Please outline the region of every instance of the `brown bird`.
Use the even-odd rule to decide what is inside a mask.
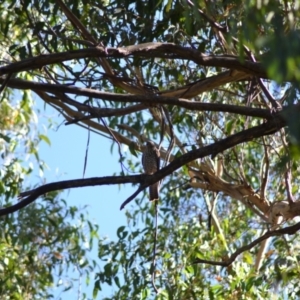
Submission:
[[[142,163],[144,170],[146,174],[151,175],[158,171],[160,168],[160,153],[153,142],[151,141],[147,141],[145,149],[142,156]],[[158,197],[159,189],[159,182],[156,182],[156,183],[150,186],[149,187],[149,193],[150,197],[149,200],[151,201],[158,200],[159,196]]]

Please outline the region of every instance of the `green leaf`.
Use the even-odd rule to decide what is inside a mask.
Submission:
[[[121,238],[119,239],[123,238],[123,234],[122,234],[125,229],[125,226],[122,226],[117,229],[117,234],[118,238]]]
[[[121,288],[120,281],[118,276],[116,276],[115,275],[114,280],[118,288]]]
[[[50,146],[51,146],[51,143],[48,137],[42,134],[39,134],[39,139],[44,141],[45,142]]]

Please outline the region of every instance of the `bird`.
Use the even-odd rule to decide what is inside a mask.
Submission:
[[[160,168],[160,153],[153,142],[152,141],[148,141],[147,140],[145,149],[143,152],[142,159],[142,163],[145,173],[146,174],[151,175],[158,171]],[[159,182],[157,182],[149,186],[149,200],[151,201],[158,200],[159,198],[158,193],[159,195]]]

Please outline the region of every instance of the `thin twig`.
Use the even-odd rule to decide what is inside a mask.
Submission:
[[[87,163],[88,153],[90,141],[90,130],[88,127],[88,137],[87,141],[86,150],[84,162],[83,177],[84,179]]]
[[[121,144],[120,143],[116,137],[113,132],[110,128],[106,123],[104,119],[102,118],[100,118],[101,121],[103,125],[108,131],[111,136],[112,136],[113,140],[117,143],[118,147],[119,157],[120,155],[120,161],[121,165],[122,173],[125,174],[124,169],[125,167],[123,163],[123,157],[121,148]]]
[[[287,165],[287,169],[285,173],[285,181],[287,193],[287,196],[289,204],[291,204],[295,202],[295,199],[292,193],[292,186],[291,181],[292,177],[291,170],[290,162],[288,162]]]
[[[216,22],[211,18],[205,14],[202,10],[198,8],[198,11],[203,18],[209,22],[211,26],[219,31],[226,33],[229,31],[228,28],[228,26],[223,26]],[[188,5],[192,6],[190,7],[195,7],[195,5],[192,1],[188,0],[187,1]]]
[[[137,196],[141,191],[145,189],[145,187],[139,187],[136,192],[135,192],[129,197],[121,204],[120,209],[121,210]]]
[[[155,228],[154,235],[153,252],[153,257],[151,269],[152,273],[151,275],[152,279],[152,285],[154,289],[156,294],[159,292],[155,284],[156,272],[156,251],[157,242],[158,224],[158,201],[155,201],[154,206],[155,204]]]
[[[169,146],[167,150],[166,157],[165,161],[164,166],[168,164],[169,162],[170,156],[172,151],[174,147],[175,142],[175,138],[174,134],[173,125],[168,111],[163,105],[162,107],[163,111],[166,118],[168,122],[170,138],[171,140]]]
[[[290,157],[288,155],[288,162],[286,163],[285,182],[287,193],[287,195],[288,201],[290,205],[294,202],[295,202],[295,199],[292,193],[292,183],[291,185],[292,176],[291,167],[292,169]],[[289,153],[288,142],[287,144],[285,130],[281,128],[280,133],[282,143],[286,151],[286,153]]]
[[[12,76],[13,73],[8,73],[5,79],[2,83],[0,89],[0,94],[1,94],[3,90],[4,90]]]
[[[281,104],[274,99],[274,98],[264,84],[262,78],[258,77],[256,77],[259,84],[263,92],[271,104],[273,108],[274,109],[276,110],[281,108]],[[244,45],[244,49],[250,59],[254,62],[256,62],[256,60],[253,54],[249,48]]]
[[[266,196],[266,190],[268,182],[269,176],[269,156],[268,149],[265,142],[265,138],[263,136],[264,153],[264,157],[262,161],[261,172],[261,183],[260,196],[263,200]]]
[[[267,98],[270,102],[273,108],[274,109],[276,110],[281,108],[281,104],[273,98],[273,97],[269,91],[264,84],[262,79],[261,78],[257,78],[259,84],[262,90]]]
[[[165,110],[166,110],[164,106],[160,105],[159,108],[160,113],[161,117],[161,123],[160,140],[158,148],[159,150],[162,144],[165,133],[166,128],[165,115]],[[172,132],[172,130],[170,127],[170,132]],[[168,154],[167,155],[168,157]]]

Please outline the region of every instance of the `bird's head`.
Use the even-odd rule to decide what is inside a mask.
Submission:
[[[147,140],[146,145],[148,148],[153,148],[154,149],[156,147],[154,143],[152,141],[148,141]]]

